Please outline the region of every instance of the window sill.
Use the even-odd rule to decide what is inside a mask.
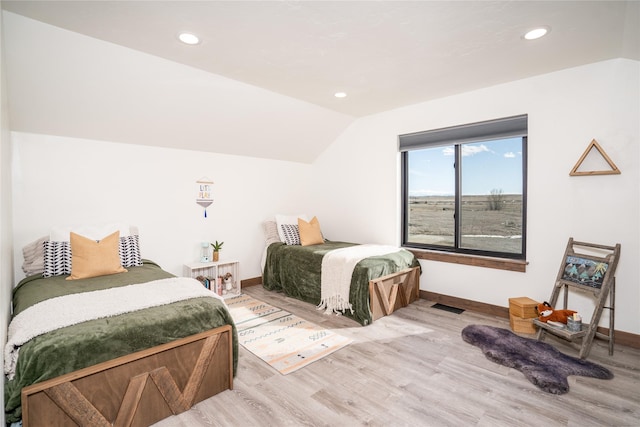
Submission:
[[[520,272],[526,272],[527,261],[471,255],[424,250],[405,248],[411,252],[419,259],[453,263],[481,267]]]

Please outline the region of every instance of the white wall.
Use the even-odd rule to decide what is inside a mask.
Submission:
[[[324,194],[316,199],[315,211],[327,237],[359,242],[400,243],[400,190],[397,136],[401,134],[528,113],[529,123],[527,273],[520,273],[422,260],[421,289],[447,295],[507,307],[509,297],[527,296],[539,300],[548,300],[569,236],[577,240],[605,244],[621,243],[621,259],[617,270],[616,329],[639,334],[640,327],[639,245],[640,241],[638,188],[640,165],[640,66],[638,62],[620,59],[598,63],[492,87],[363,118],[352,124],[314,164],[314,194]],[[569,173],[592,139],[596,139],[623,174],[617,175],[570,177]],[[592,306],[583,298],[576,298],[572,307],[584,312]]]
[[[100,223],[121,220],[139,227],[142,256],[156,261],[165,269],[175,274],[182,274],[182,263],[199,261],[199,245],[201,241],[225,241],[220,259],[236,259],[240,261],[240,274],[242,279],[260,276],[260,260],[264,246],[261,222],[281,212],[297,211],[306,205],[311,166],[306,164],[200,152],[14,132],[12,136],[13,144],[14,202],[14,244],[16,282],[24,276],[21,269],[23,259],[21,249],[24,245],[48,233],[52,226]],[[213,192],[214,202],[207,210],[208,218],[204,218],[203,209],[196,204],[196,180],[204,176],[214,180]]]
[[[10,314],[11,291],[13,280],[13,251],[12,228],[12,211],[11,198],[12,194],[11,181],[11,142],[8,127],[8,117],[5,64],[4,57],[4,38],[0,38],[0,301],[3,301],[0,305],[0,343],[4,346]],[[5,425],[4,410],[0,416],[0,425]],[[0,397],[0,404],[4,409],[4,392]],[[4,351],[0,356],[0,364],[4,365]],[[2,34],[2,23],[0,19],[0,34]]]

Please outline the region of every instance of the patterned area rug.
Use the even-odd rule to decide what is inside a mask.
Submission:
[[[308,365],[350,344],[352,340],[316,325],[282,310],[243,294],[226,300],[228,306],[237,328],[239,343],[252,353],[259,357],[284,375],[288,374]]]

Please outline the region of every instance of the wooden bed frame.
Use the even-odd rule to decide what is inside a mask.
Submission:
[[[232,329],[229,324],[221,327],[128,355],[26,387],[21,391],[23,427],[46,426],[148,426],[166,417],[186,411],[197,403],[227,389],[233,389],[233,358]]]
[[[415,268],[406,269],[389,275],[374,279],[369,282],[369,292],[370,306],[373,321],[385,316],[392,314],[395,310],[406,306],[419,298],[419,285],[420,267],[413,267]]]

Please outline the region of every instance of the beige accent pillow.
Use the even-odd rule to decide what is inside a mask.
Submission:
[[[71,280],[87,278],[126,272],[128,271],[121,266],[121,262],[119,254],[119,231],[115,231],[98,242],[70,231],[70,241],[72,258],[71,269],[71,275],[65,280]]]
[[[274,221],[263,221],[263,229],[265,237],[265,241],[266,247],[273,243],[277,242],[281,242],[277,229],[277,223]]]
[[[298,225],[300,237],[301,246],[305,246],[319,244],[325,243],[321,232],[320,225],[318,220],[315,216],[308,222],[298,217]]]
[[[23,251],[24,261],[22,265],[22,269],[26,276],[30,276],[36,274],[42,274],[44,270],[44,256],[43,245],[45,241],[49,239],[47,235],[23,247]]]

